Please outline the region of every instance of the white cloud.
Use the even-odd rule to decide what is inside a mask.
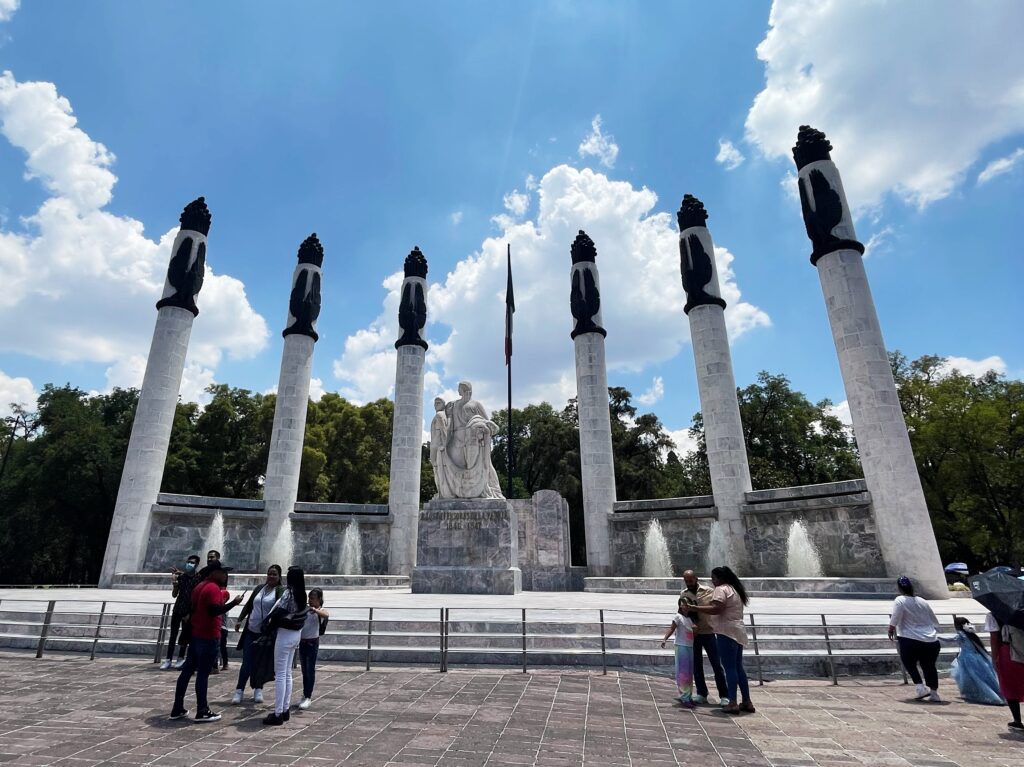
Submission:
[[[691,436],[688,428],[676,430],[666,430],[666,433],[675,445],[675,452],[680,459],[687,455],[696,451],[698,446],[697,440]]]
[[[1009,155],[992,161],[980,172],[977,178],[977,184],[982,185],[1001,175],[1011,172],[1024,158],[1024,148],[1018,148]]]
[[[658,200],[654,193],[593,171],[560,165],[547,172],[538,182],[538,208],[534,220],[504,223],[503,230],[453,267],[441,283],[430,284],[426,398],[464,378],[475,383],[475,396],[490,408],[500,408],[505,401],[504,334],[505,244],[511,244],[516,297],[513,373],[514,403],[547,401],[558,407],[576,393],[569,296],[570,245],[580,227],[596,242],[602,286],[602,312],[607,331],[607,360],[613,381],[615,371],[642,371],[647,365],[674,357],[688,340],[688,326],[681,311],[685,301],[679,271],[678,238],[673,215],[652,212]],[[346,338],[343,353],[333,366],[344,396],[362,402],[392,394],[395,372],[395,349],[401,272],[386,278],[383,312],[373,323]],[[768,316],[760,309],[742,301],[732,268],[733,254],[721,247],[715,249],[730,336],[734,340],[753,328],[770,324]]]
[[[637,397],[638,403],[645,406],[652,406],[661,400],[664,395],[664,381],[662,376],[657,376],[653,378],[651,387],[646,391]]]
[[[34,409],[38,396],[37,392],[30,379],[23,377],[10,377],[0,370],[0,418],[6,417],[12,413],[11,404],[19,405],[28,409]]]
[[[21,0],[0,0],[0,22],[6,21],[10,20],[13,15],[18,8]]]
[[[864,258],[866,258],[878,252],[883,252],[888,246],[891,239],[894,235],[895,231],[893,227],[887,225],[870,236],[865,246]]]
[[[1001,374],[1005,373],[1007,369],[1007,363],[998,355],[993,355],[983,359],[975,360],[966,357],[948,356],[940,367],[941,373],[948,374],[957,371],[965,375],[980,377],[991,371]]]
[[[766,67],[766,84],[754,101],[746,120],[747,140],[768,156],[790,159],[799,124],[810,124],[829,135],[850,202],[856,208],[877,204],[889,192],[921,207],[948,196],[987,145],[1024,130],[1024,46],[1019,45],[1019,30],[1024,28],[1024,4],[1013,0],[936,3],[924,0],[854,2],[847,0],[776,0],[771,9],[768,34],[756,50]]]
[[[591,131],[583,140],[578,148],[578,153],[581,158],[592,156],[597,157],[602,165],[609,168],[613,168],[619,152],[619,148],[612,136],[601,131],[602,119],[598,113],[593,119],[591,125]]]
[[[738,148],[729,140],[721,139],[719,142],[719,151],[715,158],[716,162],[723,165],[725,169],[730,171],[735,169],[743,163],[745,158]]]
[[[320,401],[325,393],[325,388],[324,390],[322,379],[313,376],[310,381],[310,386],[309,395],[312,400],[316,402]]]
[[[530,203],[529,194],[521,193],[517,189],[503,196],[503,204],[506,210],[516,218],[520,218],[525,215]]]
[[[0,325],[19,331],[0,335],[0,350],[65,362],[90,362],[108,365],[107,386],[139,386],[156,316],[155,304],[161,292],[177,224],[177,211],[169,211],[167,232],[155,241],[144,234],[142,222],[108,213],[103,207],[110,201],[116,177],[108,168],[114,156],[77,127],[69,102],[58,94],[52,82],[17,82],[9,71],[0,75],[0,132],[15,146],[27,152],[27,177],[38,179],[52,194],[34,214],[22,220],[22,232],[0,231]],[[182,393],[186,400],[199,396],[225,354],[237,359],[251,357],[264,348],[268,335],[267,323],[250,305],[241,281],[215,272],[217,248],[214,230],[204,286],[198,300],[201,311],[193,330]]]
[[[826,409],[826,413],[839,419],[845,426],[852,427],[852,419],[848,400],[844,400]]]
[[[450,223],[454,226],[458,226],[462,222],[464,215],[463,211],[459,210],[452,212],[449,216]]]
[[[528,174],[525,180],[524,184],[527,190],[532,191],[536,189],[538,185],[536,178],[532,174]]]

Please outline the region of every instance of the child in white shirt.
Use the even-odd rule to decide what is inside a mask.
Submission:
[[[664,648],[668,638],[675,634],[675,678],[679,694],[678,698],[684,708],[694,708],[695,705],[692,698],[693,684],[693,658],[694,624],[688,615],[689,609],[689,602],[681,596],[678,601],[678,612],[673,618],[661,642],[661,647]]]

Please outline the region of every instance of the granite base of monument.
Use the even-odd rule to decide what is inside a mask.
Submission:
[[[412,593],[516,594],[522,592],[522,573],[518,566],[518,522],[516,510],[504,499],[434,500],[424,505],[419,516],[417,551],[417,565],[411,573]]]

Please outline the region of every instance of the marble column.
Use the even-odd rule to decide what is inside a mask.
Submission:
[[[683,285],[688,299],[683,309],[688,317],[696,370],[712,489],[719,521],[729,549],[729,562],[718,563],[742,569],[746,556],[743,524],[740,512],[745,493],[752,489],[724,312],[726,303],[722,297],[711,235],[705,224],[708,216],[701,201],[690,195],[685,195],[677,217],[680,234],[680,262]]]
[[[609,515],[617,498],[612,448],[605,346],[606,330],[602,327],[599,274],[596,265],[596,249],[594,243],[581,229],[570,248],[572,256],[570,306],[575,323],[571,336],[574,342],[581,466],[588,573],[592,576],[607,576],[612,574],[609,538]]]
[[[195,299],[202,286],[205,270],[206,242],[212,216],[201,196],[186,207],[180,217],[180,228],[172,246],[172,254],[161,299],[157,303],[157,319],[129,442],[99,581],[100,587],[112,587],[116,573],[139,571],[143,565],[148,541],[152,509],[159,494],[193,321],[199,312]]]
[[[905,574],[914,580],[921,595],[933,598],[949,597],[939,553],[862,258],[864,247],[857,239],[839,173],[829,154],[832,148],[824,134],[807,126],[801,126],[793,153],[798,172],[798,183],[804,222],[813,246],[811,261],[818,271],[850,410],[865,480],[870,492],[882,556],[889,576]]]
[[[316,327],[321,305],[321,284],[324,250],[314,232],[299,247],[290,296],[274,416],[263,495],[265,504],[266,521],[261,546],[262,569],[269,566],[271,558],[286,557],[290,540],[290,516],[296,503],[303,450],[314,346],[318,338]],[[286,568],[293,562],[276,562]]]
[[[427,261],[417,246],[405,259],[401,301],[399,311],[400,338],[396,341],[397,357],[388,505],[392,518],[389,555],[389,573],[395,575],[410,575],[416,563],[417,538],[420,507],[420,490],[423,432],[424,361],[427,344],[423,337],[427,313]]]

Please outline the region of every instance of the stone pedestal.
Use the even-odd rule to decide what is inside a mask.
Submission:
[[[152,508],[159,494],[194,316],[188,309],[166,305],[159,310],[126,456],[99,582],[101,588],[110,588],[117,572],[136,572],[141,569],[148,539]]]
[[[436,500],[425,504],[419,516],[416,564],[412,571],[412,593],[516,594],[522,592],[522,575],[518,565],[518,521],[515,509],[505,500],[472,499],[468,500]]]

